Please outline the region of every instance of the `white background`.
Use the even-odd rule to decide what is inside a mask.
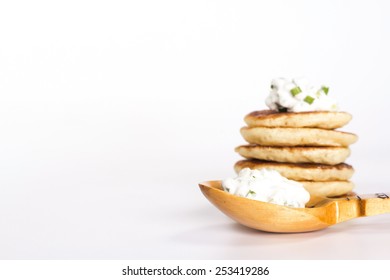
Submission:
[[[319,232],[300,234],[272,234],[251,230],[238,225],[223,215],[204,198],[197,186],[198,182],[234,176],[233,165],[240,157],[234,153],[234,147],[244,143],[239,133],[245,113],[265,107],[264,102],[272,77],[306,76],[316,84],[329,84],[331,94],[337,97],[342,109],[353,114],[354,119],[344,130],[357,133],[361,139],[352,148],[352,155],[347,161],[357,169],[353,179],[358,193],[390,191],[388,166],[390,133],[389,128],[390,5],[386,1],[284,1],[4,1],[0,2],[0,257],[6,259],[328,259],[336,258],[359,259],[390,258],[389,242],[390,216],[386,215],[351,221]]]

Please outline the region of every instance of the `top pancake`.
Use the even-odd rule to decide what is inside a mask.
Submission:
[[[261,110],[252,112],[245,116],[244,120],[249,127],[279,127],[302,128],[311,128],[334,129],[339,128],[347,124],[352,118],[350,114],[346,112],[322,111],[298,112],[280,112],[272,110]]]

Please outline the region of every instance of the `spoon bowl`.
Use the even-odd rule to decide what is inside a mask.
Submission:
[[[305,208],[294,208],[250,199],[233,195],[223,190],[221,181],[208,181],[199,184],[200,189],[207,199],[226,215],[241,224],[254,229],[271,232],[277,232],[284,233],[316,231],[353,218],[390,212],[390,197],[383,193],[373,195],[359,196],[351,196],[336,198],[329,198],[311,197]]]

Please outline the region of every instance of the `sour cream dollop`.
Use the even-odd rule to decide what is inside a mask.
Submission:
[[[310,198],[310,194],[304,188],[301,183],[288,179],[280,175],[277,171],[269,169],[262,169],[252,170],[248,168],[244,168],[239,173],[237,177],[225,179],[222,183],[223,189],[231,194],[255,200],[292,207],[303,208]]]
[[[339,108],[335,99],[328,94],[329,88],[324,86],[318,87],[313,86],[304,78],[295,78],[291,80],[284,78],[278,78],[271,81],[271,90],[265,102],[268,107],[273,110],[293,112],[314,111],[338,111]]]

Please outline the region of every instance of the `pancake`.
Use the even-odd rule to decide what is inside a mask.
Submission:
[[[280,112],[272,110],[261,110],[252,112],[245,116],[244,120],[249,127],[272,127],[309,128],[335,129],[344,126],[352,119],[352,115],[346,112],[317,111],[303,112]]]
[[[300,181],[303,185],[306,190],[312,195],[318,196],[331,197],[340,196],[348,193],[352,191],[354,187],[353,183],[349,181],[336,181],[320,182],[304,181]]]
[[[350,154],[349,148],[345,147],[276,147],[253,145],[241,145],[234,150],[244,157],[269,161],[283,162],[296,163],[317,163],[333,165],[344,162]]]
[[[245,140],[250,143],[266,146],[339,146],[346,147],[357,141],[357,137],[355,134],[338,131],[314,128],[277,128],[255,127],[241,127],[241,133]]]
[[[283,176],[289,179],[299,181],[332,181],[336,180],[338,181],[349,180],[352,176],[354,172],[353,167],[347,164],[343,163],[335,165],[330,165],[310,163],[284,163],[265,161],[252,159],[250,160],[241,160],[236,163],[234,167],[237,173],[244,168],[257,169],[263,168],[267,168],[272,169],[277,171]]]

